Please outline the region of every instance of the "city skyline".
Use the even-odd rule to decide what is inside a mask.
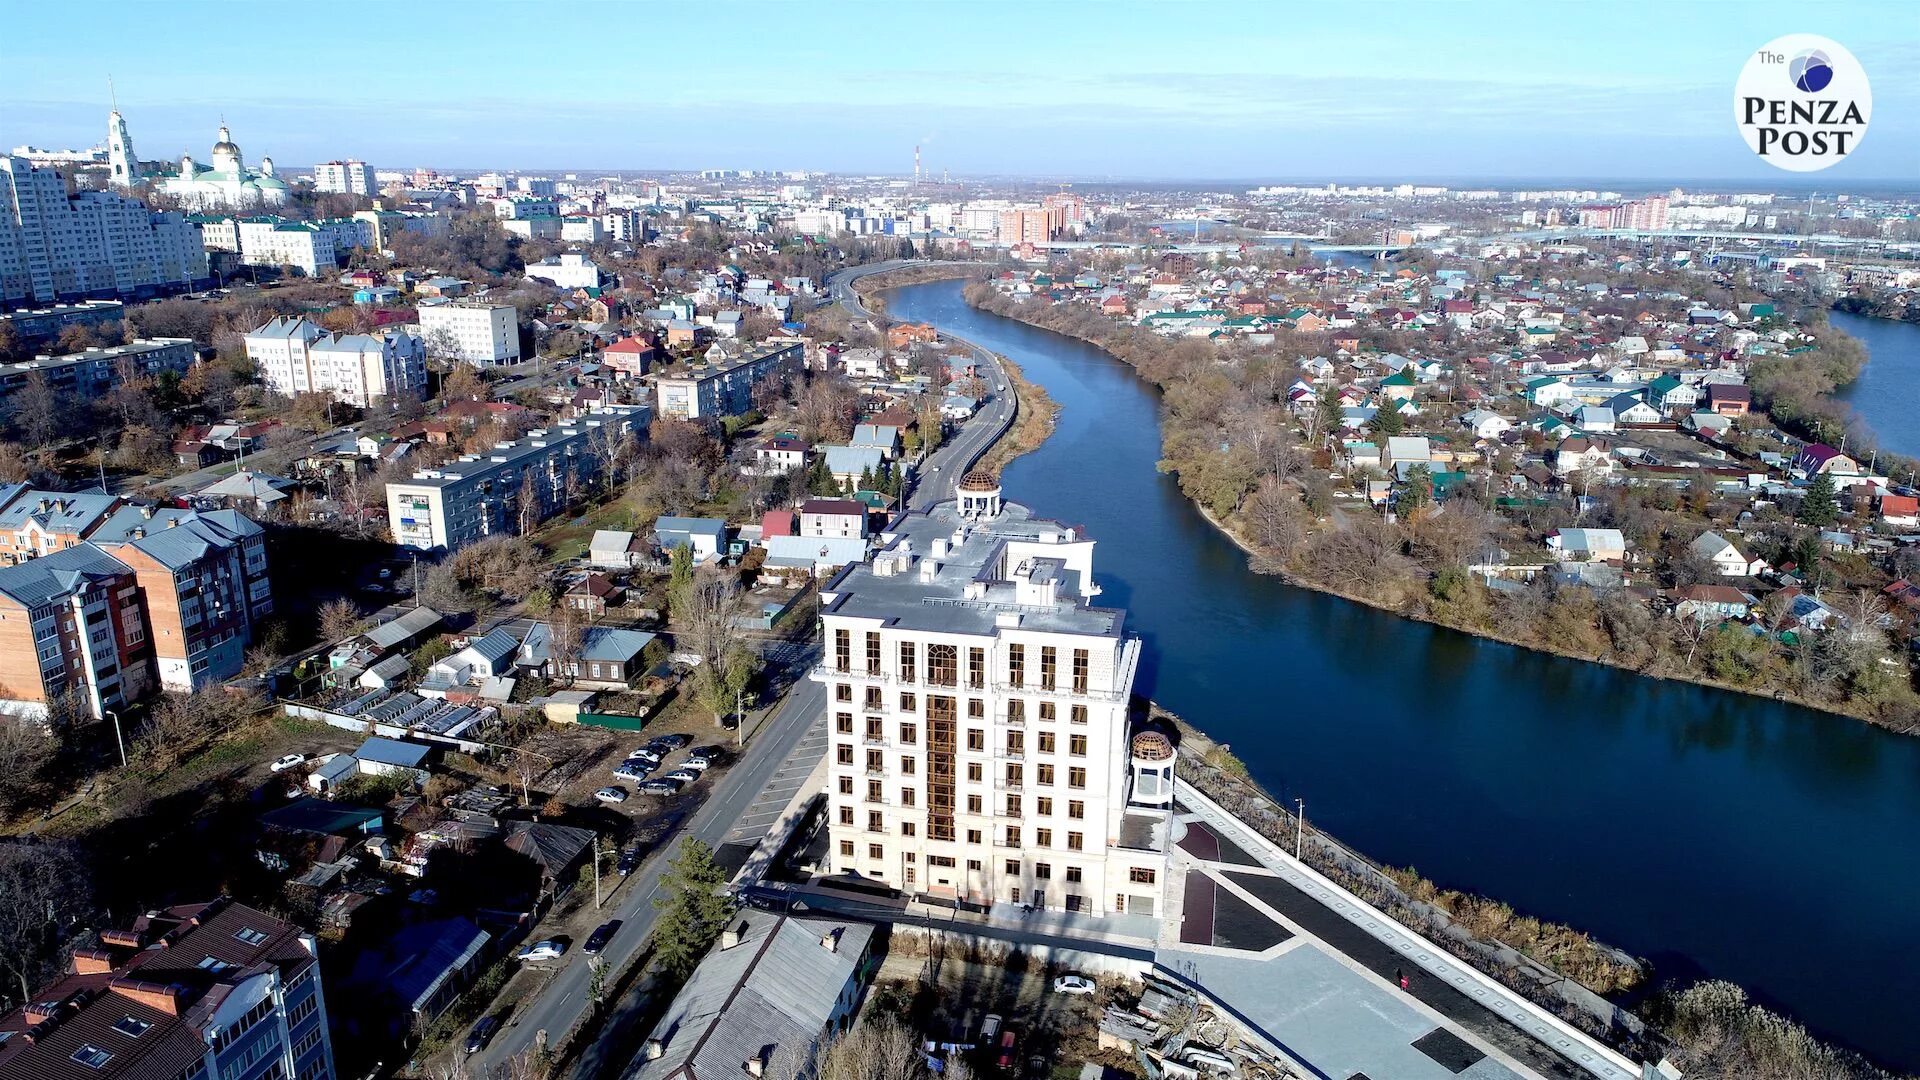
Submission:
[[[374,78],[286,77],[302,36],[278,10],[219,5],[102,5],[117,33],[93,37],[82,61],[66,54],[74,24],[43,8],[17,12],[0,58],[15,75],[0,100],[6,146],[87,147],[104,141],[109,76],[143,158],[203,157],[223,120],[251,162],[271,154],[283,168],[353,157],[387,168],[627,171],[731,168],[909,175],[916,145],[930,175],[1173,181],[1206,177],[1254,180],[1473,177],[1749,181],[1834,188],[1901,181],[1920,172],[1920,35],[1893,5],[1607,8],[1608,34],[1530,35],[1540,9],[1519,4],[1393,8],[1393,19],[1355,20],[1349,8],[1274,13],[1246,5],[1138,6],[934,4],[905,11],[858,3],[836,7],[837,19],[784,3],[705,8],[586,5],[552,24],[559,39],[606,40],[606,22],[631,22],[635,45],[598,65],[575,49],[531,49],[519,4],[479,4],[472,17],[429,26],[427,39],[390,46],[401,65]],[[1734,82],[1750,50],[1786,32],[1824,33],[1855,51],[1873,81],[1873,126],[1852,158],[1810,180],[1775,171],[1747,152],[1730,115]],[[275,49],[233,48],[247,39],[283,42]],[[215,12],[225,31],[217,41],[203,32]],[[673,45],[680,37],[708,39],[706,49]]]

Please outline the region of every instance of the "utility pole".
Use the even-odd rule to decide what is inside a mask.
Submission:
[[[1295,853],[1296,861],[1303,861],[1304,815],[1304,798],[1296,798],[1296,849]]]
[[[595,896],[595,907],[597,911],[602,905],[601,879],[600,868],[601,851],[599,847],[599,837],[596,832],[592,842],[592,860]]]

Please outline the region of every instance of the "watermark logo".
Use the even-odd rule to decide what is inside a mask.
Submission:
[[[1831,167],[1853,153],[1864,135],[1871,117],[1871,92],[1867,76],[1856,58],[1844,46],[1818,35],[1794,34],[1775,39],[1749,57],[1736,83],[1735,120],[1750,149],[1770,164],[1787,171],[1810,172]]]

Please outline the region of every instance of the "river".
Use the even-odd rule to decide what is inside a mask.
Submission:
[[[1137,689],[1231,746],[1278,798],[1305,798],[1309,820],[1381,861],[1415,867],[1444,886],[1494,895],[1524,912],[1578,927],[1652,961],[1666,978],[1726,977],[1833,1038],[1903,1070],[1920,1070],[1920,1024],[1912,1023],[1908,978],[1920,970],[1920,841],[1920,739],[1897,737],[1846,718],[1518,649],[1404,619],[1252,573],[1242,552],[1214,529],[1155,466],[1159,453],[1157,393],[1128,368],[1092,346],[967,307],[957,281],[891,290],[887,310],[896,319],[933,323],[1012,358],[1062,406],[1057,428],[1043,446],[1007,468],[1008,497],[1090,532],[1104,602],[1123,608],[1146,644]]]
[[[1920,324],[1833,311],[1829,315],[1831,325],[1862,341],[1870,357],[1859,377],[1835,395],[1851,407],[1871,431],[1881,450],[1920,458],[1920,411],[1913,406],[1920,401]]]

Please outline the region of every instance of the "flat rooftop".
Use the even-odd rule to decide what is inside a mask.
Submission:
[[[931,631],[990,635],[1002,628],[1115,637],[1122,635],[1125,611],[1091,605],[1100,588],[1091,581],[1091,540],[1059,522],[1034,517],[1026,507],[1008,502],[994,519],[963,515],[955,502],[900,517],[881,536],[879,549],[869,562],[850,565],[823,592],[828,614],[882,620],[890,625]]]

